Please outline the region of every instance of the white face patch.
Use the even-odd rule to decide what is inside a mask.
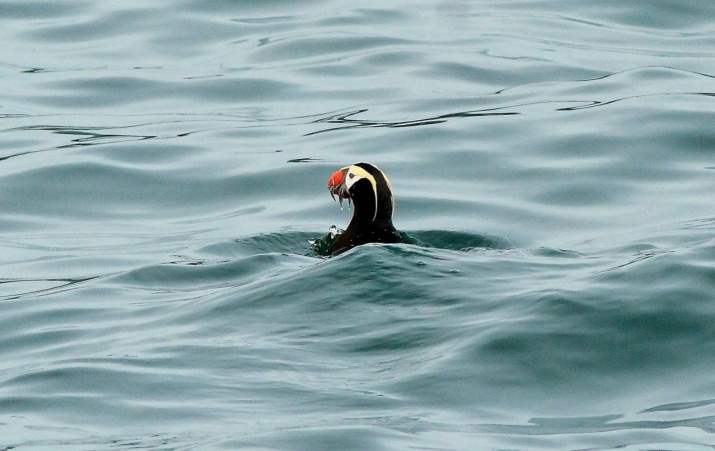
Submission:
[[[372,186],[372,190],[374,195],[375,203],[374,202],[375,208],[372,220],[376,219],[377,211],[377,187],[376,182],[373,176],[359,166],[350,166],[345,176],[344,185],[348,191],[358,180],[365,179],[369,180]]]

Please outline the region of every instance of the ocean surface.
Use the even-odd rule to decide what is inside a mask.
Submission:
[[[429,449],[714,450],[715,443],[715,3],[711,0],[521,1],[196,1],[2,0],[0,12],[0,450]],[[343,166],[363,161],[378,165],[390,178],[396,200],[395,225],[423,244],[365,245],[330,259],[315,254],[308,241],[347,224],[353,211],[339,209],[325,188],[330,175]]]

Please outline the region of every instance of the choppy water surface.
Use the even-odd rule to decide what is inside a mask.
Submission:
[[[0,449],[532,449],[714,449],[715,439],[715,3],[708,1],[531,2],[509,1],[376,2],[316,1],[285,2],[179,1],[168,2],[8,1],[0,4],[0,370]],[[337,168],[360,161],[377,163],[390,177],[397,201],[395,224],[425,245],[366,245],[329,260],[314,255],[307,242],[350,220],[331,200],[324,183]]]

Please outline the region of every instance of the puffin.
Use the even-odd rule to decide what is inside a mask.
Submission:
[[[345,231],[336,236],[329,249],[329,255],[337,255],[357,246],[369,243],[398,243],[403,242],[402,236],[392,223],[392,219],[394,211],[394,199],[390,183],[386,175],[375,165],[363,162],[344,167],[335,172],[328,180],[327,188],[334,200],[338,199],[342,208],[343,198],[355,205],[352,218]]]

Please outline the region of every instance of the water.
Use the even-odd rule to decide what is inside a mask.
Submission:
[[[9,0],[0,4],[0,444],[0,449],[630,449],[713,449],[715,445],[715,49],[715,3],[709,1],[531,2],[347,2],[339,0],[285,2],[62,2]],[[336,169],[361,160],[377,164],[389,175],[396,197],[395,225],[425,245],[366,245],[329,260],[314,256],[307,241],[347,224],[351,212],[339,210],[324,186]]]

